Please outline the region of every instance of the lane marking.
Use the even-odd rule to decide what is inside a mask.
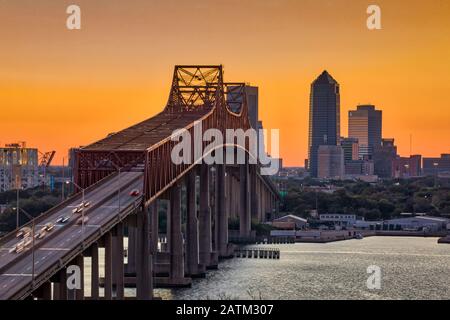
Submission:
[[[20,273],[22,274],[2,274],[2,276],[19,277],[30,277],[33,275],[31,274],[26,274]]]

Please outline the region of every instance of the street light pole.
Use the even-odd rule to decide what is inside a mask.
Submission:
[[[82,206],[85,207],[84,206],[85,200],[85,189],[80,187],[79,185],[74,182],[70,180],[67,180],[66,183],[67,184],[71,183],[76,187],[79,189],[81,189],[82,195]],[[82,243],[84,246],[84,208],[81,212],[82,216],[82,224],[81,222],[82,230]]]
[[[19,227],[19,189],[17,185],[17,189],[16,206],[16,229],[20,228]]]
[[[32,266],[32,285],[34,285],[35,277],[35,218],[31,216],[28,212],[21,208],[17,207],[17,211],[18,213],[20,209],[32,222]]]

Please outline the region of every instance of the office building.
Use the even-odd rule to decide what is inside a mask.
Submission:
[[[358,139],[354,138],[344,138],[342,137],[340,142],[342,147],[344,151],[344,158],[345,162],[359,160],[359,146]]]
[[[348,134],[349,138],[354,138],[358,139],[359,147],[359,157],[361,160],[365,156],[372,158],[375,149],[381,146],[382,142],[382,111],[378,110],[375,110],[375,106],[371,105],[359,105],[356,110],[349,111],[349,117]]]
[[[397,148],[395,145],[395,139],[382,139],[381,147],[375,149],[373,157],[374,163],[374,172],[378,177],[383,178],[391,178],[393,175],[392,169],[393,167],[393,162],[397,157]]]
[[[344,162],[344,153],[342,147],[338,146],[329,146],[323,145],[318,147],[318,173],[317,177],[321,179],[343,179],[345,171]]]
[[[5,191],[13,189],[24,189],[39,186],[39,175],[38,150],[35,148],[27,148],[25,142],[21,143],[6,144],[4,148],[0,148],[0,191]]]
[[[318,154],[319,146],[325,145],[332,146],[338,146],[340,138],[340,88],[338,83],[331,76],[326,70],[311,84],[309,124],[308,161],[310,173],[312,177],[318,177]]]
[[[422,155],[413,155],[410,157],[400,157],[396,158],[393,162],[393,178],[408,178],[417,177],[421,176],[421,171]]]
[[[450,154],[442,154],[440,158],[423,158],[423,174],[429,176],[436,176],[440,174],[450,174]]]

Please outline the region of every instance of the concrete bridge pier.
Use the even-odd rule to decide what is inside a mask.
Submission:
[[[113,263],[112,259],[113,255],[112,251],[113,247],[112,238],[112,234],[111,232],[107,232],[104,237],[104,244],[105,248],[104,263],[105,274],[104,281],[104,299],[107,300],[112,300],[112,267]]]
[[[135,264],[136,256],[136,217],[135,215],[131,215],[127,220],[128,241],[127,258],[128,256],[127,263],[125,269],[126,273],[129,274],[135,274],[136,272],[136,262]]]
[[[200,175],[200,197],[199,206],[200,204],[199,213],[199,260],[201,267],[202,272],[211,265],[212,240],[211,225],[210,191],[210,181],[209,177],[210,173],[208,165],[204,164],[199,165]]]
[[[222,164],[216,166],[216,193],[217,201],[216,199],[218,217],[217,221],[218,241],[218,251],[219,257],[229,257],[228,246],[228,215],[226,201],[226,189],[227,185],[226,180],[226,166]]]
[[[262,221],[262,217],[260,216],[259,207],[259,194],[257,186],[258,182],[258,178],[257,173],[258,167],[255,165],[251,165],[250,168],[250,190],[251,212],[251,218],[255,219],[258,221]]]
[[[169,236],[170,240],[170,260],[169,277],[167,285],[172,286],[184,286],[190,284],[190,279],[184,277],[184,268],[183,237],[181,229],[181,187],[179,183],[172,186],[170,193],[170,232]]]
[[[67,275],[65,267],[56,274],[54,283],[53,288],[53,300],[67,300],[67,285],[66,287]]]
[[[240,175],[240,220],[240,230],[239,234],[241,238],[246,238],[250,237],[251,231],[251,221],[250,202],[250,198],[249,194],[250,190],[249,186],[250,182],[249,175],[249,169],[248,158],[246,158],[246,163],[239,165]]]
[[[33,295],[36,299],[37,297],[37,300],[51,300],[52,298],[52,283],[49,281],[48,281],[44,283],[33,293]]]
[[[205,273],[199,269],[199,229],[199,222],[197,216],[197,206],[196,202],[197,198],[196,187],[196,170],[193,170],[186,175],[186,200],[187,216],[186,239],[186,274],[192,277],[198,277]]]
[[[123,223],[121,222],[114,227],[113,233],[113,237],[112,241],[114,249],[112,259],[113,267],[112,271],[113,275],[113,291],[115,288],[115,298],[120,300],[124,299],[124,255],[123,234],[124,236],[123,227]]]
[[[150,210],[151,227],[150,231],[151,235],[151,252],[153,256],[153,261],[155,264],[156,260],[156,257],[158,250],[159,226],[159,201],[157,198],[150,206]]]
[[[145,209],[137,213],[137,247],[136,264],[137,268],[136,273],[136,291],[138,300],[151,300],[153,297],[153,266],[151,250],[151,246],[150,227],[151,223],[150,218],[151,215],[150,208],[143,208]]]
[[[99,298],[99,261],[98,250],[99,246],[97,242],[96,242],[91,246],[90,250],[91,258],[91,299],[96,300],[100,299]]]

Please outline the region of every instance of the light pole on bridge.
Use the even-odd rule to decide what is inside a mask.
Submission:
[[[76,183],[70,180],[68,180],[67,179],[66,184],[70,184],[71,183],[76,187],[81,190],[82,194],[82,204],[81,204],[83,207],[81,212],[82,216],[81,218],[82,234],[82,244],[84,247],[84,214],[85,196],[85,189],[81,187]]]
[[[31,220],[32,224],[32,230],[31,234],[32,238],[32,285],[34,285],[35,275],[35,235],[36,237],[35,228],[35,218],[28,213],[28,212],[21,208],[17,207],[17,212],[22,211],[27,217],[27,218]]]

